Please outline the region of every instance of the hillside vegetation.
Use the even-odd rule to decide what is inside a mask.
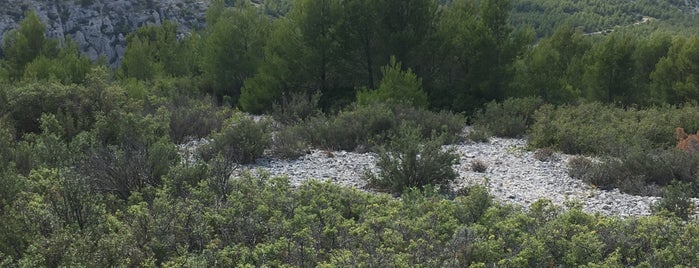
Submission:
[[[574,12],[565,1],[529,3],[504,0],[456,0],[441,4],[434,0],[298,0],[257,2],[211,1],[204,29],[179,36],[174,22],[145,26],[128,35],[122,65],[114,71],[80,53],[72,41],[46,38],[45,27],[33,11],[28,10],[18,28],[5,35],[0,70],[0,265],[4,267],[122,266],[167,267],[295,266],[564,267],[651,267],[692,266],[699,262],[699,230],[690,198],[699,196],[699,156],[676,148],[675,127],[692,134],[699,130],[699,38],[680,24],[647,24],[617,28],[609,34],[585,35],[589,31],[635,22],[641,15],[669,21],[687,15],[685,24],[697,20],[677,3],[573,1],[584,13]],[[492,136],[528,138],[530,146],[582,155],[570,162],[570,176],[603,189],[617,188],[631,194],[662,196],[654,216],[627,219],[585,214],[573,200],[563,209],[541,199],[526,209],[494,203],[484,187],[453,189],[450,183],[458,179],[451,166],[460,158],[441,144],[487,140]],[[376,194],[313,181],[294,188],[286,179],[233,171],[262,157],[296,158],[312,149],[376,152],[380,173],[366,176]],[[549,27],[550,22],[524,12],[589,14]],[[466,123],[473,125],[468,137],[461,135]],[[610,17],[610,24],[593,19]]]
[[[514,0],[511,21],[513,25],[522,26],[529,25],[535,28],[539,36],[547,36],[553,33],[556,26],[563,22],[571,23],[586,33],[590,33],[612,29],[618,26],[628,26],[640,21],[645,17],[661,21],[680,20],[687,14],[694,11],[692,7],[686,5],[685,1],[669,0],[644,0],[630,1],[622,0],[600,1],[596,0],[574,1],[570,0],[558,1],[552,0],[548,1],[532,0]]]

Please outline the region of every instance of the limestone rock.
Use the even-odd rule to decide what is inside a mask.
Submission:
[[[95,60],[102,54],[111,66],[117,66],[126,46],[126,36],[140,26],[144,25],[159,24],[167,20],[174,21],[180,26],[179,31],[183,33],[204,27],[205,12],[211,0],[165,0],[161,1],[149,0],[58,0],[50,1],[28,0],[8,0],[0,2],[0,34],[4,34],[8,31],[17,27],[18,22],[23,20],[25,10],[34,10],[47,27],[47,36],[61,40],[69,36],[80,45],[80,50]]]

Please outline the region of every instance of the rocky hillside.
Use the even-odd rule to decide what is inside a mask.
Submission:
[[[123,53],[126,42],[126,35],[142,25],[158,24],[166,20],[177,21],[183,34],[193,28],[204,27],[204,14],[210,0],[104,0],[6,0],[0,2],[0,33],[4,33],[16,27],[18,22],[22,19],[26,10],[35,10],[41,19],[47,26],[48,36],[62,40],[68,36],[80,44],[81,51],[94,59],[103,54],[111,65],[115,65]]]

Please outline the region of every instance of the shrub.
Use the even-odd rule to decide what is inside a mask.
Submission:
[[[578,179],[585,181],[589,181],[589,179],[585,178],[593,164],[589,158],[582,156],[576,156],[569,159],[568,164],[568,174],[571,178]]]
[[[394,112],[386,105],[375,103],[370,105],[359,105],[353,109],[341,112],[334,117],[330,117],[325,134],[319,145],[326,148],[331,148],[345,150],[353,150],[359,146],[367,148],[382,144],[387,141],[390,136],[394,134],[400,122],[396,120]],[[318,129],[323,129],[319,125]]]
[[[460,195],[454,199],[454,203],[457,204],[455,214],[460,224],[467,224],[475,222],[482,217],[482,216],[492,204],[492,198],[488,192],[487,186],[474,186],[472,187],[458,190]]]
[[[409,122],[419,128],[422,135],[426,137],[432,135],[433,132],[436,132],[445,134],[445,142],[451,143],[458,142],[460,135],[464,129],[466,122],[465,117],[461,114],[444,111],[438,112],[434,112],[424,109],[398,105],[392,108],[396,117],[397,123],[402,122]]]
[[[43,113],[60,115],[60,117],[69,130],[68,136],[76,135],[79,131],[86,130],[92,122],[93,118],[92,112],[95,108],[89,99],[88,90],[83,87],[74,85],[67,86],[54,82],[46,83],[34,83],[16,87],[9,89],[6,94],[7,102],[6,106],[0,107],[0,114],[6,114],[12,121],[19,137],[25,133],[36,133],[40,131],[40,124],[39,119]]]
[[[193,165],[180,164],[172,166],[167,175],[163,177],[164,188],[173,196],[178,197],[186,197],[189,189],[195,187],[203,180],[211,176],[207,165],[199,162]]]
[[[501,137],[523,137],[534,122],[534,115],[536,110],[543,105],[543,101],[539,98],[531,97],[526,98],[510,98],[501,103],[492,102],[487,104],[485,108],[474,115],[473,122],[473,126],[478,126],[486,130],[493,135]]]
[[[487,171],[488,167],[488,166],[484,161],[480,160],[476,160],[472,162],[471,163],[471,170],[475,172],[481,173],[485,173]]]
[[[622,123],[619,111],[598,103],[591,103],[573,107],[562,107],[556,108],[548,107],[537,112],[535,116],[536,121],[532,127],[530,145],[537,147],[555,147],[566,153],[572,154],[603,153],[610,153],[618,147],[624,147],[615,140],[624,135],[620,127],[615,127]]]
[[[435,134],[444,136],[443,142],[451,143],[459,140],[466,120],[462,115],[446,112],[433,112],[423,109],[410,107],[397,104],[390,104],[374,102],[364,105],[355,105],[332,116],[320,114],[308,118],[295,125],[285,126],[275,133],[273,151],[277,155],[283,157],[294,157],[304,154],[311,146],[317,148],[363,152],[368,151],[375,151],[394,137],[403,122],[414,126],[421,135],[426,137]]]
[[[565,153],[574,154],[584,154],[607,155],[620,157],[628,154],[633,150],[655,150],[676,147],[675,128],[682,127],[689,132],[693,132],[699,129],[699,117],[695,117],[699,111],[699,107],[692,105],[687,105],[680,107],[667,106],[638,110],[631,108],[624,109],[612,107],[598,103],[585,103],[575,106],[562,106],[555,108],[549,105],[542,106],[535,114],[535,121],[531,128],[529,144],[535,148],[548,147],[556,148]]]
[[[112,193],[125,200],[131,195],[132,191],[138,191],[148,187],[155,187],[161,185],[161,177],[169,172],[170,167],[179,161],[179,156],[174,145],[164,138],[159,141],[150,145],[135,141],[117,146],[111,146],[101,145],[90,152],[88,156],[81,164],[79,168],[79,172],[90,179],[94,188],[100,192]]]
[[[688,220],[690,216],[694,214],[695,206],[691,198],[695,194],[692,189],[695,188],[693,183],[684,183],[677,181],[673,181],[669,186],[664,189],[661,200],[653,206],[653,210],[657,212],[665,210],[684,220]]]
[[[541,148],[536,150],[534,153],[533,157],[538,160],[544,162],[550,162],[557,161],[558,159],[557,155],[556,155],[554,150],[548,147],[544,147],[546,148]]]
[[[274,133],[272,140],[272,152],[275,156],[288,159],[293,159],[299,157],[308,153],[310,146],[305,137],[305,130],[303,125],[295,125],[286,127]]]
[[[477,142],[487,142],[492,135],[488,131],[485,127],[481,126],[473,126],[468,132],[466,138],[472,141]]]
[[[90,178],[97,191],[113,193],[126,200],[131,195],[132,191],[138,191],[148,187],[153,187],[161,185],[161,177],[168,173],[171,166],[180,161],[176,146],[169,140],[167,118],[161,114],[143,116],[139,113],[128,113],[121,111],[114,111],[108,114],[98,116],[93,129],[89,132],[81,133],[72,141],[71,146],[76,150],[86,151],[84,158],[79,162],[78,169],[81,174]]]
[[[283,96],[281,103],[274,103],[272,107],[272,116],[276,122],[288,125],[296,124],[318,115],[320,114],[320,110],[318,109],[318,105],[321,95],[319,91],[313,94],[301,93],[291,93],[290,96]]]
[[[389,65],[381,67],[381,70],[383,79],[380,83],[379,88],[373,91],[366,90],[360,91],[357,95],[357,102],[360,104],[366,104],[377,101],[380,102],[390,102],[404,104],[413,107],[417,107],[426,108],[428,104],[428,97],[422,86],[422,80],[410,69],[403,71],[401,67],[401,63],[396,61],[395,57],[391,57]]]
[[[392,139],[386,147],[382,147],[377,163],[380,170],[379,177],[374,176],[369,178],[369,183],[377,187],[387,189],[394,193],[400,193],[411,187],[422,187],[428,185],[440,186],[444,187],[449,185],[458,175],[451,166],[458,162],[458,156],[452,150],[442,151],[443,136],[433,136],[428,139],[424,139],[415,127],[403,125],[398,135]]]
[[[199,139],[207,136],[212,132],[220,130],[222,123],[226,118],[230,117],[232,113],[229,109],[218,107],[210,100],[205,99],[199,100],[194,100],[184,97],[173,98],[167,107],[170,117],[169,123],[170,135],[173,140],[176,144],[181,144],[193,139]]]
[[[393,104],[393,105],[375,102],[364,105],[356,105],[333,116],[316,116],[301,123],[301,130],[292,130],[303,136],[309,144],[317,147],[344,150],[366,151],[371,150],[389,141],[392,136],[397,133],[400,125],[406,123],[416,127],[421,135],[429,136],[435,133],[444,134],[444,142],[451,142],[457,141],[466,121],[461,115],[445,112],[436,113],[422,109]]]
[[[605,157],[598,163],[592,163],[587,160],[572,158],[569,163],[569,174],[573,177],[595,185],[603,189],[619,188],[620,191],[632,194],[647,195],[660,195],[659,187],[667,186],[674,180],[692,183],[699,172],[699,157],[672,149],[668,150],[649,152],[634,150],[622,157]]]
[[[241,113],[235,113],[229,119],[225,121],[221,130],[212,134],[212,141],[208,144],[202,147],[201,154],[204,160],[208,161],[220,153],[224,159],[232,163],[244,164],[254,162],[255,159],[261,156],[269,145],[270,141],[269,128],[269,122],[264,119],[258,122],[248,117]]]

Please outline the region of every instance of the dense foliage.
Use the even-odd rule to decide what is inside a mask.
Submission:
[[[675,1],[626,1],[390,0],[263,0],[262,6],[240,1],[212,1],[205,29],[180,36],[172,22],[142,27],[127,37],[128,44],[120,67],[114,72],[80,54],[74,42],[47,38],[39,17],[29,10],[17,29],[4,36],[0,67],[0,267],[116,266],[175,267],[288,266],[572,267],[646,267],[691,266],[698,263],[699,227],[693,219],[691,197],[699,196],[699,156],[675,149],[674,128],[682,127],[691,133],[698,130],[698,39],[691,28],[667,31],[672,19],[685,18],[688,24],[697,19],[672,8],[683,6]],[[594,161],[582,156],[571,159],[569,175],[604,189],[617,188],[630,193],[662,196],[655,216],[623,219],[586,214],[574,202],[561,209],[542,199],[526,209],[495,204],[482,186],[454,191],[448,184],[457,177],[452,167],[459,157],[440,145],[460,141],[466,120],[463,111],[473,125],[469,138],[486,141],[491,135],[527,138],[543,162],[554,150],[598,157]],[[250,163],[263,156],[294,158],[311,149],[377,151],[381,171],[370,181],[379,189],[402,195],[398,198],[312,181],[293,188],[287,179],[234,171],[239,164]],[[657,20],[633,26],[643,15],[667,21],[664,27],[655,27]],[[587,34],[616,25],[627,25],[605,34]],[[570,15],[570,19],[553,29],[551,20]],[[473,170],[487,171],[485,163],[474,162]],[[271,116],[249,115],[270,112]]]
[[[536,202],[528,212],[513,207],[494,205],[483,188],[473,188],[449,201],[431,191],[409,191],[398,200],[386,195],[375,195],[324,183],[308,182],[293,190],[284,178],[270,178],[247,175],[230,181],[224,191],[211,191],[218,186],[214,178],[205,177],[178,190],[175,177],[201,174],[199,166],[189,166],[170,173],[163,186],[142,194],[138,193],[116,204],[107,197],[91,194],[70,179],[70,175],[58,170],[38,171],[28,178],[26,190],[16,196],[3,217],[3,264],[26,266],[117,266],[121,265],[183,267],[199,266],[224,267],[239,265],[270,266],[351,266],[422,265],[436,267],[491,266],[541,267],[586,265],[598,267],[691,265],[696,262],[697,225],[683,223],[674,218],[652,217],[622,219],[588,215],[573,206],[565,212],[544,200]]]
[[[659,20],[675,19],[683,16],[683,10],[690,10],[694,8],[690,2],[672,0],[668,1],[641,0],[637,1],[609,0],[604,1],[594,0],[577,1],[571,0],[515,0],[511,20],[514,25],[530,25],[535,26],[538,36],[546,36],[552,34],[556,25],[563,21],[569,22],[578,26],[586,33],[610,31],[617,26],[626,26],[642,22],[643,17]]]

